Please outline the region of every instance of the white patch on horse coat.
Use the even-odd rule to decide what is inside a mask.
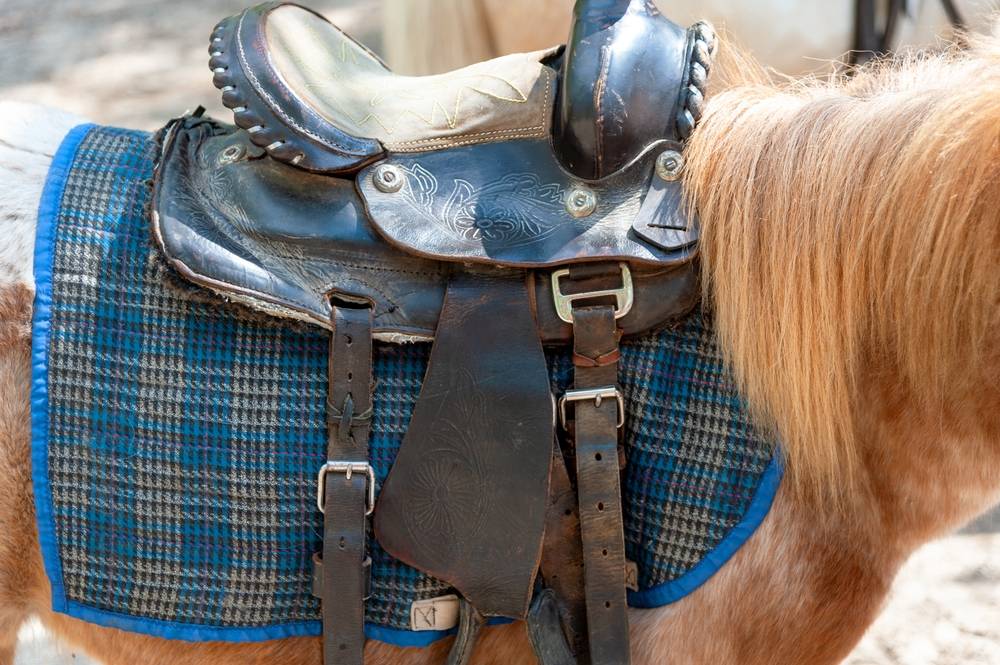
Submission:
[[[37,105],[13,102],[0,102],[0,220],[0,287],[21,282],[33,289],[33,252],[39,202],[51,161],[62,140],[70,129],[84,120],[74,115]]]

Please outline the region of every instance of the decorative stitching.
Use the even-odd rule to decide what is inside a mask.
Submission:
[[[409,147],[425,146],[429,147],[434,144],[463,145],[479,142],[473,139],[483,139],[518,136],[519,137],[544,136],[546,127],[542,126],[537,126],[520,129],[502,130],[462,135],[457,135],[453,137],[445,136],[414,141],[397,143],[387,143],[386,146],[399,151],[405,151]],[[460,143],[456,141],[463,138],[471,139]]]
[[[271,95],[264,90],[246,59],[242,41],[243,22],[248,12],[244,12],[240,18],[235,39],[240,60],[245,74],[259,95],[263,97],[274,113],[280,117],[288,124],[302,133],[327,147],[347,155],[357,157],[364,157],[369,156],[369,152],[361,152],[352,150],[334,141],[329,140],[302,126],[283,111]],[[319,116],[307,104],[301,104],[302,108],[309,114],[325,124],[327,121]]]
[[[553,72],[543,65],[543,74],[546,80],[545,91],[541,108],[540,125],[509,129],[441,136],[407,142],[387,143],[386,147],[399,152],[419,152],[425,149],[437,147],[454,147],[479,144],[487,141],[492,138],[525,138],[542,137],[547,135],[547,126],[546,119],[551,111],[549,104],[553,80]]]
[[[550,104],[554,79],[554,73],[546,66],[539,63],[545,84],[539,117],[537,125],[482,132],[470,132],[432,137],[400,142],[385,141],[386,147],[399,152],[413,152],[440,147],[472,145],[498,138],[530,138],[544,136],[547,125],[546,118],[551,111]],[[239,17],[234,36],[238,58],[245,77],[270,110],[288,125],[305,136],[330,149],[349,157],[365,157],[369,152],[353,150],[332,138],[320,134],[302,125],[283,110],[275,98],[264,88],[260,79],[250,65],[243,45],[244,25],[249,12],[245,12]],[[324,125],[334,126],[326,119],[279,80],[279,84],[299,101],[301,110]],[[508,85],[524,99],[501,98],[477,87],[471,89],[495,98],[515,103],[527,103],[531,98],[510,81],[494,76]],[[284,133],[277,133],[265,148],[271,155],[280,145],[289,144],[298,148],[294,136],[290,137]],[[450,118],[446,110],[446,116],[450,130],[457,126],[461,99],[460,93],[456,99],[456,106]],[[376,114],[371,114],[360,121],[345,114],[357,126],[373,118],[391,135],[392,131]],[[348,47],[345,40],[340,57],[346,64],[346,54],[342,51]],[[258,132],[265,128],[266,124],[259,124],[254,128]],[[235,81],[228,81],[229,85],[238,92]],[[296,159],[300,162],[305,158],[301,153]],[[426,118],[421,119],[430,125]],[[356,137],[362,140],[366,137]]]

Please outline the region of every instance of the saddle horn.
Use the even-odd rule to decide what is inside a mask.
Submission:
[[[578,177],[594,180],[607,176],[624,167],[652,143],[664,139],[684,141],[699,114],[704,82],[715,40],[708,24],[699,24],[686,31],[663,16],[651,0],[578,0],[574,10],[574,22],[564,57],[559,99],[554,130],[554,141],[564,166]],[[686,121],[685,111],[693,116],[691,124]],[[696,62],[702,67],[701,72],[691,66]]]

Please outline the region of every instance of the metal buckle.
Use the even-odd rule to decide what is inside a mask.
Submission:
[[[564,430],[567,426],[567,402],[594,401],[595,407],[600,408],[604,399],[616,399],[618,406],[618,412],[617,429],[624,427],[625,409],[623,396],[617,385],[597,388],[572,390],[566,392],[559,400],[560,421]]]
[[[370,464],[366,462],[329,461],[319,470],[318,481],[317,506],[320,512],[325,514],[325,500],[327,481],[327,476],[331,473],[339,473],[344,474],[346,480],[350,480],[354,473],[364,473],[367,477],[367,495],[365,511],[366,518],[374,513],[375,501],[375,489],[376,481],[374,471]]]
[[[622,262],[619,266],[622,274],[622,286],[616,289],[612,289],[572,294],[564,294],[561,290],[561,280],[570,275],[570,269],[561,269],[553,272],[551,276],[552,290],[555,308],[560,319],[569,324],[574,324],[572,308],[574,302],[612,296],[616,298],[615,313],[615,318],[619,319],[627,315],[633,306],[634,298],[634,292],[630,269],[626,263]]]

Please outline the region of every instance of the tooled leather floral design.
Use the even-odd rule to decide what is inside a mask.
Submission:
[[[406,169],[407,179],[404,195],[412,206],[418,208],[438,224],[443,224],[455,235],[467,241],[512,246],[533,243],[555,232],[559,227],[558,221],[565,218],[564,200],[567,192],[560,183],[545,183],[532,173],[513,173],[478,187],[464,179],[456,178],[447,197],[439,196],[439,180],[430,172],[418,164]]]

